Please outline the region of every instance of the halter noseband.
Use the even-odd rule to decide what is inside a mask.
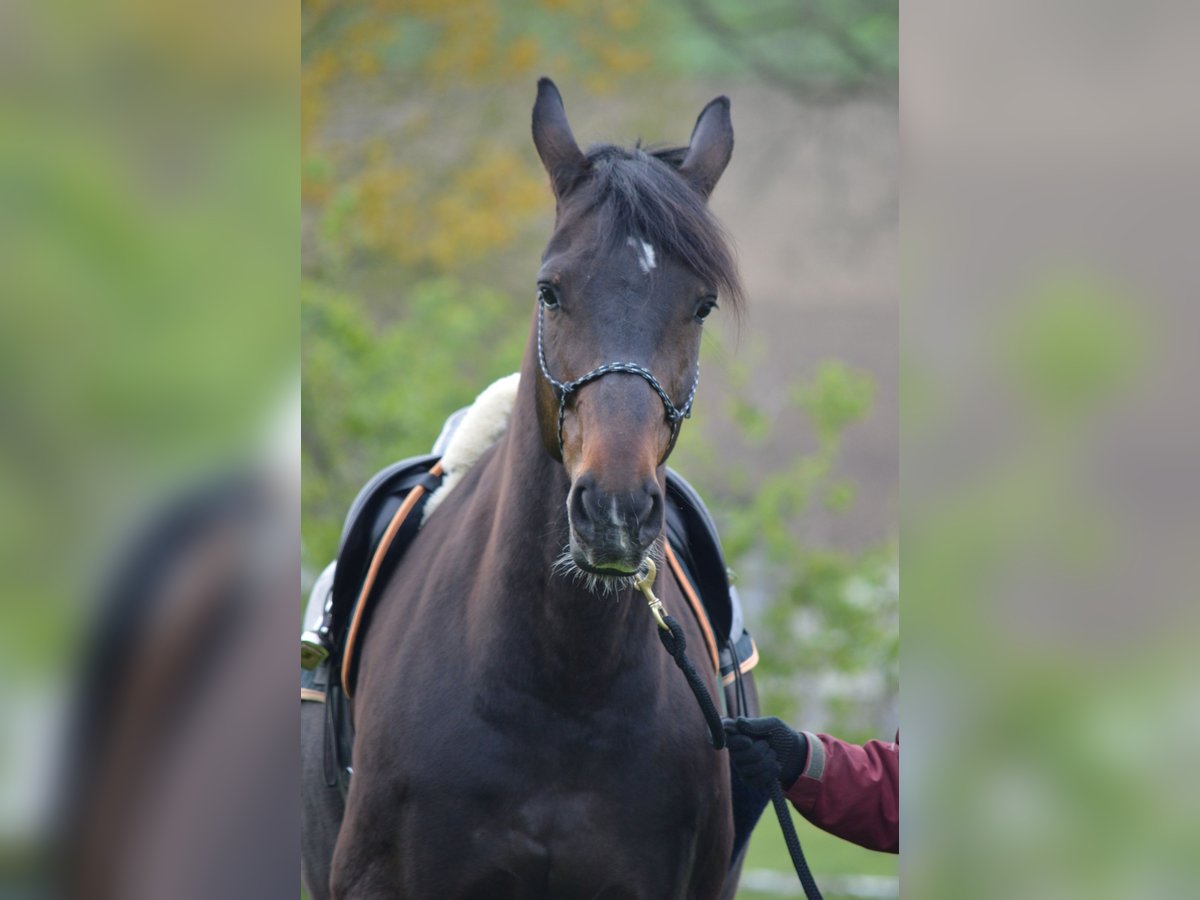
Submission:
[[[544,305],[538,300],[537,346],[540,369],[546,380],[558,392],[559,406],[557,431],[560,459],[563,452],[563,427],[566,403],[570,395],[585,385],[606,375],[617,372],[635,374],[645,379],[661,400],[664,406],[667,421],[671,423],[672,433],[668,453],[676,441],[681,421],[691,416],[691,411],[699,380],[699,368],[698,363],[688,396],[682,407],[676,407],[667,392],[647,368],[632,362],[610,362],[597,367],[580,377],[565,383],[559,381],[550,374],[544,353],[543,334]]]

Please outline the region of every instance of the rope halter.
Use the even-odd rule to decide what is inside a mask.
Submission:
[[[658,395],[664,406],[667,421],[671,424],[672,431],[668,454],[675,443],[682,420],[691,417],[692,407],[699,380],[699,368],[698,363],[687,398],[681,407],[677,407],[655,376],[646,367],[630,362],[610,362],[597,367],[576,379],[564,383],[551,376],[545,357],[543,336],[544,304],[538,301],[537,338],[538,359],[541,373],[558,394],[559,404],[557,432],[560,459],[563,454],[563,426],[567,401],[570,395],[589,383],[611,373],[629,373],[642,377]]]

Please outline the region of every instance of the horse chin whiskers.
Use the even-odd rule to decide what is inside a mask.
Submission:
[[[555,574],[568,578],[594,596],[616,598],[628,590],[634,589],[637,581],[637,573],[622,575],[608,575],[589,572],[578,566],[568,543],[552,565],[551,571]],[[646,555],[654,559],[657,566],[662,569],[664,557],[662,543],[663,539],[661,535],[647,550]]]
[[[568,544],[556,559],[552,567],[554,573],[569,579],[596,597],[616,598],[628,588],[632,588],[635,580],[635,575],[603,575],[586,571],[577,565]]]

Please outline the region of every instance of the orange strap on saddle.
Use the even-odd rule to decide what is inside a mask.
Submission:
[[[732,684],[738,674],[732,671],[722,678],[717,643],[702,603],[696,594],[691,582],[687,577],[672,549],[669,541],[664,541],[665,557],[675,575],[701,629],[709,655],[719,682],[723,685]],[[737,668],[740,673],[744,674],[752,670],[758,663],[759,659],[757,647],[751,639],[752,652],[748,658],[740,660]]]
[[[720,680],[720,665],[717,644],[706,614],[702,605],[671,547],[669,540],[664,540],[663,543],[666,559],[678,582],[687,600],[693,614],[701,629],[714,672]]]
[[[342,662],[341,679],[343,690],[348,700],[351,698],[349,678],[360,629],[367,604],[366,601],[373,587],[386,554],[401,526],[426,492],[424,485],[417,485],[408,494],[388,525],[374,554],[356,604],[354,615],[349,629]],[[439,476],[443,474],[442,464],[440,460],[429,470],[431,475]]]

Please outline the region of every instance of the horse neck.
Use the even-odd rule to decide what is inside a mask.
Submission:
[[[532,351],[526,355],[517,396],[506,433],[489,462],[486,478],[495,485],[493,517],[481,568],[490,586],[477,614],[505,653],[514,642],[540,660],[539,669],[549,679],[570,679],[577,673],[593,679],[612,667],[636,664],[646,645],[638,631],[649,627],[649,616],[628,588],[617,596],[595,596],[569,576],[553,573],[554,566],[568,539],[566,507],[570,481],[562,465],[547,453],[541,442],[536,405],[536,379],[541,377]]]

